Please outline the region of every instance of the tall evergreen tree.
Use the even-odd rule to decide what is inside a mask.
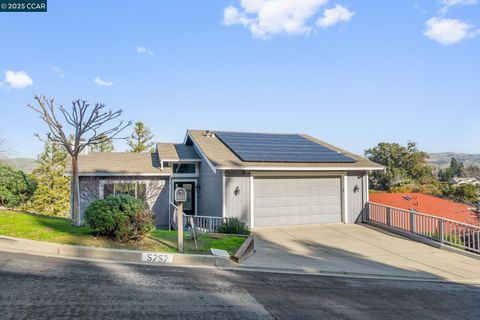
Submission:
[[[58,215],[62,213],[68,212],[69,208],[70,194],[70,179],[65,176],[65,170],[69,162],[69,157],[63,146],[56,143],[45,143],[43,152],[39,156],[37,161],[38,167],[32,172],[37,179],[38,185],[32,199],[32,205],[35,210],[41,213],[51,215]]]
[[[114,151],[114,145],[111,139],[110,139],[104,134],[100,136],[103,140],[97,144],[91,145],[91,151],[96,152],[110,152]]]
[[[143,122],[140,121],[136,122],[131,135],[127,140],[127,143],[130,148],[129,152],[141,152],[150,151],[154,144],[152,140],[153,136],[150,130],[145,126]]]
[[[464,172],[464,167],[463,163],[458,162],[457,158],[452,157],[451,160],[450,165],[447,169],[439,171],[438,176],[442,181],[449,181],[453,178],[462,176]]]

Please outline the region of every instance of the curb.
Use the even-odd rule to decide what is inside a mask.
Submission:
[[[5,249],[11,252],[20,252],[30,254],[73,259],[88,260],[92,259],[102,262],[111,262],[157,266],[199,267],[223,270],[288,274],[329,276],[336,277],[406,281],[432,282],[449,283],[458,283],[471,284],[480,286],[480,280],[467,280],[459,278],[412,277],[397,275],[367,274],[359,273],[326,271],[312,268],[284,268],[260,266],[248,266],[236,263],[227,258],[208,255],[152,252],[146,252],[131,250],[90,247],[61,244],[32,240],[16,238],[5,236],[0,236],[0,249]],[[142,254],[152,254],[170,257],[165,261],[147,262],[142,259]]]
[[[0,236],[0,248],[39,255],[64,257],[86,259],[93,259],[107,261],[135,263],[139,263],[148,265],[177,266],[185,266],[208,267],[215,268],[219,265],[233,267],[236,265],[226,258],[207,255],[154,252],[145,252],[133,250],[114,249],[80,246],[54,243],[32,240],[16,238],[5,236]],[[150,262],[145,260],[142,255],[151,254],[165,258]]]
[[[247,266],[239,264],[227,265],[217,264],[218,269],[223,270],[241,271],[250,272],[259,272],[285,274],[306,275],[337,277],[361,279],[383,280],[406,281],[426,282],[447,283],[468,284],[475,285],[480,287],[480,279],[471,280],[460,278],[421,277],[416,277],[397,275],[369,274],[371,273],[358,273],[342,271],[334,272],[336,271],[328,271],[310,268],[284,268],[261,266]]]

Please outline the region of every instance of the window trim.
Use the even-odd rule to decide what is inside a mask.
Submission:
[[[113,185],[113,195],[115,196],[116,194],[115,189],[115,185],[118,184],[134,184],[135,186],[135,198],[138,199],[138,184],[144,184],[145,186],[145,190],[147,190],[148,186],[148,182],[144,180],[132,180],[112,179],[109,179],[105,180],[101,180],[99,183],[99,198],[101,199],[105,199],[105,185]],[[141,199],[139,200],[146,201],[146,199],[145,199]]]
[[[188,177],[194,178],[199,177],[199,164],[194,162],[180,161],[176,162],[169,162],[172,164],[171,169],[172,167],[172,177],[183,177],[190,178]],[[173,164],[194,164],[195,166],[195,172],[193,173],[176,173],[173,171]]]

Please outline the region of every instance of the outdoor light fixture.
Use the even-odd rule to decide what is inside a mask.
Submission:
[[[355,185],[354,190],[353,188],[354,193],[357,193],[359,190],[359,186],[357,185],[359,184]]]
[[[239,186],[237,186],[234,191],[235,196],[236,196],[240,193],[240,189]]]
[[[200,184],[197,184],[196,187],[197,192],[200,191],[201,188]]]

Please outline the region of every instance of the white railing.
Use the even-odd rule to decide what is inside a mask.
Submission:
[[[399,231],[426,238],[447,245],[480,254],[480,226],[477,226],[439,217],[421,213],[415,211],[396,208],[374,203],[368,203],[364,212],[364,221],[368,222]]]
[[[196,231],[206,233],[212,233],[217,232],[219,226],[226,222],[229,218],[220,217],[204,216],[200,216],[195,215],[191,216],[187,216],[190,217],[186,219],[193,219],[194,226]],[[190,225],[190,220],[187,220]]]
[[[195,232],[208,233],[213,233],[217,232],[219,226],[226,222],[229,218],[209,216],[187,215],[183,212],[183,218],[184,226],[195,228]],[[174,203],[170,202],[169,209],[169,225],[171,229],[177,230],[178,208]]]

